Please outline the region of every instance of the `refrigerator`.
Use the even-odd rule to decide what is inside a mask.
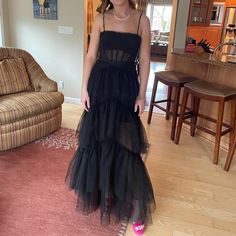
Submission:
[[[225,39],[228,32],[230,31],[231,34],[231,31],[233,36],[233,31],[235,35],[236,33],[236,7],[227,7],[226,10],[225,14],[224,27],[223,25],[222,39],[221,41],[222,43],[225,42]]]
[[[234,41],[236,40],[236,7],[228,7],[230,8],[226,8],[225,17],[222,34],[221,43],[227,42]],[[232,46],[224,46],[223,52],[229,54],[231,54],[236,55],[236,46]]]

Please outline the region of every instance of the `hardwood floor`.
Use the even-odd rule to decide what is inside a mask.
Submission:
[[[223,149],[220,153],[220,164],[217,166],[212,163],[213,151],[213,145],[199,136],[191,137],[187,130],[183,130],[181,135],[180,144],[176,145],[169,139],[171,126],[171,122],[165,120],[163,114],[154,113],[151,125],[147,125],[147,113],[145,112],[141,118],[146,129],[150,144],[150,150],[146,161],[146,165],[153,183],[156,199],[157,209],[153,216],[153,225],[148,226],[144,236],[232,236],[236,236],[236,157],[233,161],[231,170],[228,173],[223,171],[226,153]],[[62,127],[76,129],[82,109],[79,105],[67,104],[63,104],[63,116]],[[129,225],[126,236],[133,236],[131,225]]]

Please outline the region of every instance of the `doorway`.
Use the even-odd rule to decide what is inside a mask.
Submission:
[[[164,2],[159,1],[155,4],[155,0],[148,4],[146,13],[150,20],[151,28],[151,57],[153,61],[157,61],[164,62],[166,61],[169,42],[170,30],[171,26],[172,8],[172,2],[171,0],[169,1],[162,1]]]
[[[152,0],[147,6],[146,14],[150,20],[151,30],[151,64],[149,78],[148,82],[146,95],[147,103],[147,111],[150,104],[151,97],[154,79],[154,73],[156,72],[165,70],[166,66],[167,52],[168,52],[170,33],[171,29],[172,9],[172,0],[158,1]],[[159,83],[158,90],[158,99],[166,96],[167,90],[163,84]],[[154,108],[154,112],[158,110],[160,113],[159,109]]]

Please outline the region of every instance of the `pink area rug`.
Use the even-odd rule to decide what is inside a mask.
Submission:
[[[100,215],[99,210],[90,215],[85,216],[75,210],[76,203],[77,199],[73,191],[70,191],[64,181],[68,165],[76,148],[76,144],[75,131],[68,129],[61,128],[61,129],[45,138],[21,147],[2,152],[0,152],[0,236],[124,236],[127,225],[127,222],[119,224],[113,223],[106,227],[100,225]]]

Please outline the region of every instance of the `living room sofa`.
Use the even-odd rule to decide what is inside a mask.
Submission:
[[[52,132],[60,128],[62,117],[62,104],[64,100],[64,97],[62,93],[58,91],[56,82],[49,79],[38,64],[30,54],[24,50],[13,48],[0,48],[0,151],[6,150],[12,148],[28,143],[47,135]]]

